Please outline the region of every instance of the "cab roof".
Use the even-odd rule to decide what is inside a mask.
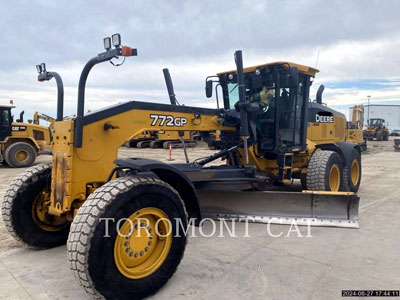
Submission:
[[[244,68],[244,73],[254,72],[257,69],[261,69],[268,66],[277,65],[282,65],[286,68],[288,68],[288,64],[291,67],[297,67],[298,71],[303,74],[314,77],[317,72],[318,74],[319,70],[311,67],[294,63],[290,62],[280,61],[276,61],[278,62],[274,62],[263,64],[253,66]],[[232,71],[221,72],[217,74],[218,76],[233,73],[237,73],[237,70],[230,70]]]

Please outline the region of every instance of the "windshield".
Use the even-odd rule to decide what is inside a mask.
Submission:
[[[4,111],[0,111],[0,125],[5,126],[9,126],[10,124],[9,115],[9,111],[7,110],[2,110]]]
[[[265,85],[261,87],[263,88],[253,89],[246,88],[246,95],[250,100],[252,102],[256,101],[260,102],[262,106],[264,111],[267,110],[272,100],[275,95],[275,86],[268,87]],[[229,107],[230,109],[234,109],[235,105],[239,100],[238,88],[236,83],[228,83],[227,88],[228,89]]]
[[[380,126],[382,121],[381,119],[371,119],[370,121],[370,125],[373,126]]]

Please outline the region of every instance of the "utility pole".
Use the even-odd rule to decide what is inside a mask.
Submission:
[[[370,100],[371,96],[369,95],[367,96],[368,100],[368,113],[367,120],[367,124],[369,127],[370,115]]]

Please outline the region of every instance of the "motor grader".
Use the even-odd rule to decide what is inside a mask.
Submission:
[[[313,68],[286,62],[278,62],[243,68],[241,50],[235,53],[236,69],[207,79],[206,94],[210,96],[215,80],[222,87],[224,109],[213,109],[131,101],[84,114],[85,86],[89,72],[97,64],[117,58],[137,55],[137,50],[120,44],[120,35],[104,39],[105,51],[89,60],[83,69],[79,82],[77,117],[71,120],[59,120],[54,123],[54,142],[52,152],[52,163],[35,166],[14,180],[6,192],[2,207],[3,220],[9,232],[18,239],[29,245],[42,248],[53,247],[67,242],[68,262],[77,279],[89,295],[95,298],[118,299],[140,299],[155,293],[173,275],[183,256],[187,239],[185,231],[189,223],[198,226],[203,217],[228,218],[266,223],[275,222],[282,224],[289,222],[321,226],[358,227],[358,197],[355,193],[358,189],[361,177],[361,162],[359,145],[345,142],[345,116],[319,103],[309,103],[309,89],[313,78],[318,71]],[[135,157],[117,160],[117,150],[129,137],[146,130],[221,132],[222,150],[208,157],[188,163],[167,164],[155,160]],[[275,191],[269,189],[273,184],[288,182],[295,178],[302,178],[307,190],[303,192]],[[224,158],[224,165],[209,167],[205,164]],[[43,71],[38,77],[47,75]]]
[[[40,151],[46,149],[50,143],[50,133],[48,127],[29,123],[25,123],[23,117],[25,112],[21,112],[20,116],[21,117],[14,122],[12,113],[12,109],[16,107],[11,102],[10,105],[0,105],[0,162],[14,168],[23,167],[28,167],[32,165]]]

